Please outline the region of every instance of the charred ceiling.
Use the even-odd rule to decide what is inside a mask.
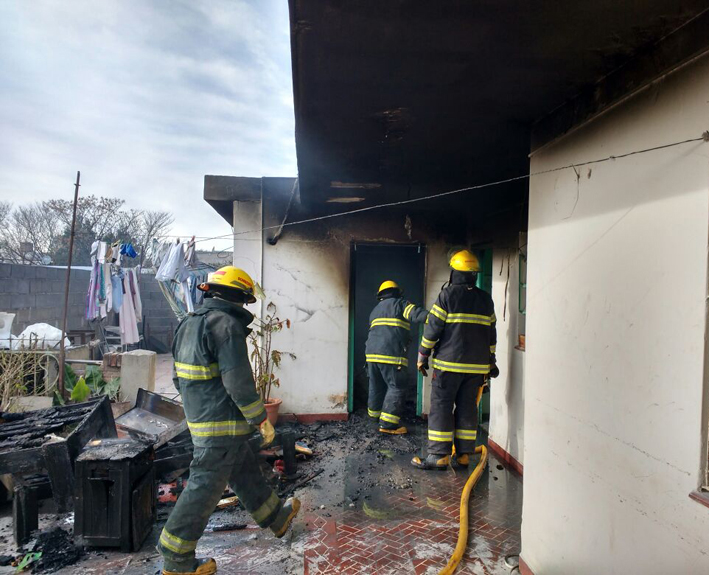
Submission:
[[[297,147],[301,200],[320,210],[325,203],[363,205],[409,198],[527,173],[531,126],[639,54],[707,9],[709,0],[658,0],[646,1],[588,0],[580,2],[491,0],[431,2],[423,0],[290,0]],[[524,180],[515,186],[500,186],[464,196],[484,212],[517,211],[527,192]]]

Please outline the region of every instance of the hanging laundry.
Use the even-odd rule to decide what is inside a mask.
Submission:
[[[138,322],[142,322],[142,302],[140,293],[139,276],[139,268],[133,268],[129,270],[130,276],[129,278],[130,282],[131,291],[136,318]]]
[[[185,264],[184,246],[178,241],[172,247],[167,257],[164,258],[156,275],[157,281],[170,282],[174,282],[180,286],[174,293],[178,294],[188,312],[194,312],[194,302],[190,294],[190,290],[187,281],[189,278],[189,272]]]
[[[184,245],[178,242],[172,246],[171,250],[167,256],[163,261],[156,275],[156,279],[163,281],[168,281],[173,280],[179,282],[187,281],[188,276],[188,272],[185,265],[184,256]]]
[[[197,289],[198,285],[206,282],[208,275],[216,269],[199,261],[194,250],[194,236],[187,245],[187,254],[180,242],[162,244],[162,246],[153,245],[153,251],[159,254],[164,254],[162,258],[158,258],[161,262],[155,277],[159,284],[162,291],[179,320],[202,304],[204,293]],[[188,266],[187,261],[192,262]]]
[[[185,265],[189,268],[195,268],[197,261],[196,257],[195,240],[195,236],[193,236],[188,243],[185,252]]]
[[[97,259],[100,264],[105,264],[106,260],[107,243],[99,240],[96,255]]]
[[[100,267],[98,261],[94,259],[90,276],[86,305],[86,317],[88,320],[92,320],[96,318],[98,314],[97,298],[98,276]]]
[[[133,258],[137,257],[137,254],[134,248],[131,243],[126,243],[128,244],[122,244],[120,248],[120,254],[128,257]]]
[[[102,267],[102,271],[104,278],[104,282],[106,293],[106,302],[105,306],[107,311],[112,309],[112,287],[111,274],[110,263],[104,263]]]
[[[121,338],[121,344],[125,346],[139,343],[140,339],[137,324],[137,320],[131,292],[130,281],[131,272],[129,269],[128,273],[122,273],[121,283],[122,283],[123,296],[120,309],[119,322]]]
[[[91,246],[91,261],[92,265],[86,303],[86,317],[90,320],[106,320],[110,311],[117,313],[122,345],[126,346],[139,343],[140,337],[137,324],[142,320],[142,303],[139,282],[139,268],[130,268],[124,269],[120,267],[122,255],[128,258],[134,258],[137,254],[131,244],[109,243],[97,240]]]
[[[97,271],[99,285],[98,294],[99,314],[101,318],[107,317],[106,292],[107,292],[106,279],[104,272],[105,264],[99,263],[99,268]]]
[[[154,259],[155,265],[159,268],[160,266],[171,251],[173,244],[171,242],[167,242],[161,243],[155,237],[152,242],[152,246],[151,250],[155,255]]]
[[[116,274],[111,276],[112,290],[112,310],[115,312],[120,312],[123,304],[124,294],[123,282],[122,282],[124,275],[123,271],[120,271]]]

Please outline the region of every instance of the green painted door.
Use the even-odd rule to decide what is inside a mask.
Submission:
[[[377,303],[376,295],[379,285],[386,280],[394,280],[404,289],[404,297],[419,305],[423,305],[425,270],[425,246],[417,244],[413,245],[370,243],[358,243],[352,244],[351,252],[350,302],[349,315],[349,360],[348,407],[350,412],[366,407],[368,387],[364,350],[369,328],[369,315]],[[415,367],[418,347],[418,328],[413,328],[412,333],[412,342],[409,347],[409,375],[410,383],[408,397],[411,410],[420,413],[422,402],[421,393],[422,381]]]

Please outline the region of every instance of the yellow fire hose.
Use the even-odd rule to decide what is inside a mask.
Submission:
[[[487,448],[481,445],[475,448],[475,453],[481,453],[480,461],[466,482],[462,491],[460,507],[460,526],[458,540],[454,551],[445,568],[440,571],[438,575],[452,575],[458,566],[466,550],[469,530],[469,500],[472,490],[481,477],[486,464],[488,455]],[[476,405],[479,405],[482,396],[484,385],[479,388],[476,400]]]

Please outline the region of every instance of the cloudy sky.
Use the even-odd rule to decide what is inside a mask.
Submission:
[[[174,234],[206,236],[230,233],[230,228],[202,199],[203,175],[296,176],[296,167],[287,0],[0,0],[0,199],[20,203],[60,197],[71,199],[76,170],[82,170],[82,193],[124,198],[131,207],[172,211],[175,217]],[[230,246],[227,240],[211,244],[221,249]]]

